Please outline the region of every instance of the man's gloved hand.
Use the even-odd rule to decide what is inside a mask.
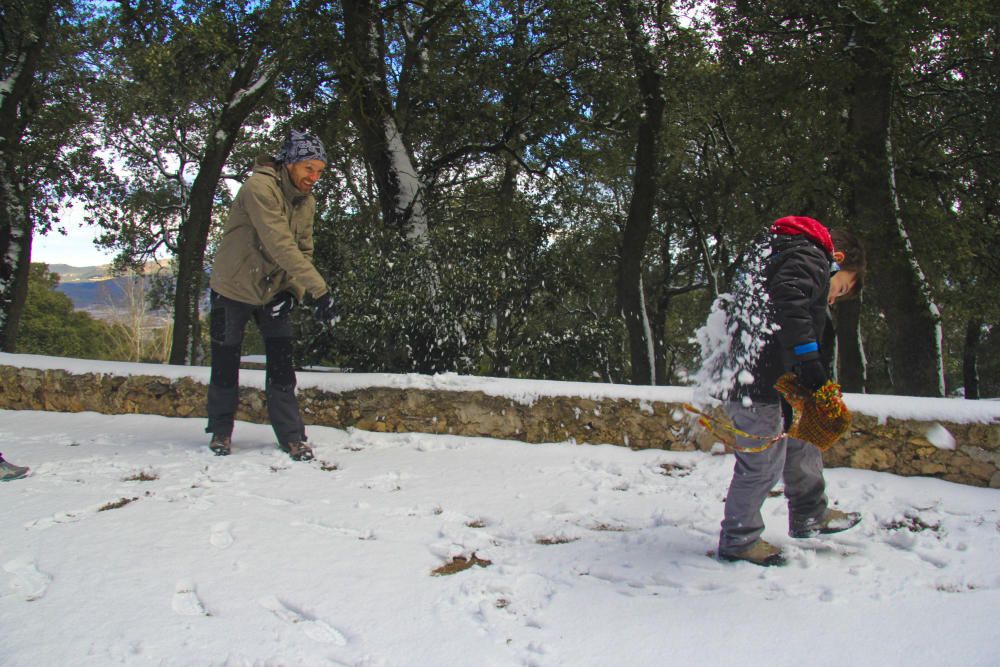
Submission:
[[[283,291],[277,295],[272,301],[265,305],[264,309],[266,313],[270,318],[277,319],[287,315],[296,304],[296,300],[293,294],[287,291]]]
[[[814,392],[823,386],[829,379],[825,368],[820,359],[811,359],[796,364],[793,369],[802,386],[812,392]]]
[[[333,300],[329,292],[317,299],[313,306],[313,311],[315,319],[322,324],[334,324],[339,318]]]

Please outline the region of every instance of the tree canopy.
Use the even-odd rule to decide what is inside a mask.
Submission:
[[[32,12],[40,4],[4,0],[0,172],[8,197],[6,247],[57,226],[54,206],[72,194],[85,205],[124,267],[137,267],[156,251],[173,258],[174,363],[200,363],[204,346],[200,309],[213,252],[232,194],[258,154],[273,152],[289,128],[307,128],[322,137],[330,157],[326,178],[317,186],[316,261],[337,299],[343,317],[331,330],[298,316],[301,360],[362,370],[477,373],[502,376],[665,384],[685,383],[697,360],[692,338],[717,293],[726,291],[760,233],[777,217],[800,213],[856,232],[868,245],[870,264],[863,301],[837,310],[840,376],[848,390],[929,395],[997,395],[998,247],[1000,67],[997,60],[1000,0],[963,0],[953,3],[853,0],[826,5],[797,0],[763,1],[539,0],[347,0],[51,2],[50,21]],[[13,278],[28,259],[7,250],[0,289],[5,316],[18,310]],[[36,45],[20,38],[28,20],[45,46],[28,81],[23,67]]]

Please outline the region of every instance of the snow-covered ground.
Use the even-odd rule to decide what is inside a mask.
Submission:
[[[393,435],[310,427],[319,460],[297,464],[275,449],[269,427],[239,423],[232,457],[211,456],[201,419],[0,411],[0,448],[10,461],[33,467],[30,477],[0,485],[0,664],[5,666],[154,665],[292,666],[297,665],[445,666],[566,665],[761,665],[997,665],[1000,661],[996,616],[1000,606],[1000,491],[843,468],[827,471],[828,492],[838,506],[865,513],[855,530],[824,539],[794,540],[785,535],[786,510],[779,496],[766,501],[767,538],[785,548],[791,562],[782,569],[723,563],[712,558],[732,457],[558,443],[537,445],[455,436]],[[476,566],[436,577],[435,568],[475,555]]]

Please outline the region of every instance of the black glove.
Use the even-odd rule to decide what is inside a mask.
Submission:
[[[813,393],[827,383],[828,377],[826,370],[820,359],[812,359],[797,363],[794,367],[794,371],[802,386]]]
[[[322,324],[332,324],[339,320],[331,295],[327,292],[316,301],[313,306],[313,313],[316,320]]]
[[[284,291],[277,295],[273,300],[264,306],[265,313],[272,319],[278,319],[288,314],[297,302],[292,292]]]

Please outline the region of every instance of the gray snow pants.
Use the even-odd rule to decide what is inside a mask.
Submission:
[[[295,393],[296,381],[293,359],[292,326],[288,312],[278,318],[270,317],[264,308],[231,300],[212,291],[211,296],[210,334],[211,338],[212,363],[207,405],[208,421],[206,432],[226,436],[232,435],[238,402],[238,381],[241,347],[246,325],[253,318],[263,337],[266,355],[266,373],[265,392],[268,414],[274,432],[280,444],[306,441],[305,431]]]
[[[730,553],[741,550],[755,542],[763,532],[764,526],[761,510],[764,501],[779,479],[784,479],[784,493],[788,501],[789,529],[823,515],[827,508],[822,456],[818,448],[806,441],[785,437],[760,453],[737,452],[734,473],[727,495],[719,543],[719,553]],[[785,424],[781,404],[757,402],[747,407],[736,401],[725,404],[725,410],[735,428],[754,435],[772,437],[782,433]],[[736,446],[746,448],[760,446],[761,441],[738,436]]]

